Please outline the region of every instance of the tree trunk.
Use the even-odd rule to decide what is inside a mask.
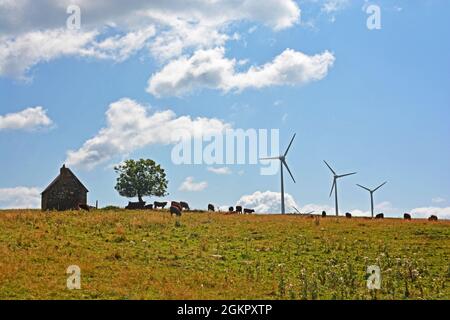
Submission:
[[[142,197],[139,193],[138,195],[138,201],[142,203],[143,201]]]

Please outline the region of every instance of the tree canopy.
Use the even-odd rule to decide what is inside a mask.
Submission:
[[[119,193],[122,196],[130,198],[138,196],[139,202],[143,202],[142,197],[147,196],[155,196],[160,197],[168,195],[166,193],[168,182],[166,178],[165,170],[158,164],[154,161],[150,159],[141,159],[137,161],[130,159],[115,167],[114,170],[119,174],[115,188]]]

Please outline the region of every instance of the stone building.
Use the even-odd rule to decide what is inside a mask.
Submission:
[[[42,198],[41,205],[42,210],[57,210],[61,211],[65,210],[78,209],[78,205],[87,205],[87,196],[88,190],[80,181],[71,170],[63,165],[59,174],[41,194]]]

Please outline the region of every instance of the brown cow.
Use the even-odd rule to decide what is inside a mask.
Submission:
[[[428,221],[438,221],[438,217],[435,215],[431,215],[428,219]]]
[[[411,215],[408,213],[404,213],[404,220],[411,220]]]

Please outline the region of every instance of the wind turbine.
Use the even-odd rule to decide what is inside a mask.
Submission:
[[[261,158],[259,159],[262,160],[280,160],[281,172],[281,213],[285,215],[285,209],[284,190],[283,167],[284,166],[285,166],[295,184],[295,180],[287,164],[286,160],[286,156],[289,150],[296,135],[297,134],[294,134],[284,154],[281,155],[277,157]]]
[[[307,215],[311,214],[315,211],[311,211],[306,213],[301,213],[297,208],[293,206],[293,208],[298,214],[302,214]]]
[[[374,200],[373,196],[374,192],[375,192],[387,183],[387,181],[385,182],[374,189],[373,190],[358,184],[356,185],[370,192],[371,202],[371,213],[372,219],[374,216]]]
[[[334,188],[335,196],[335,206],[336,216],[338,216],[339,215],[338,204],[337,182],[337,179],[348,176],[356,174],[357,172],[350,173],[341,175],[338,175],[325,160],[324,161],[327,166],[331,171],[333,174],[333,184],[330,193],[330,197],[331,197]]]

